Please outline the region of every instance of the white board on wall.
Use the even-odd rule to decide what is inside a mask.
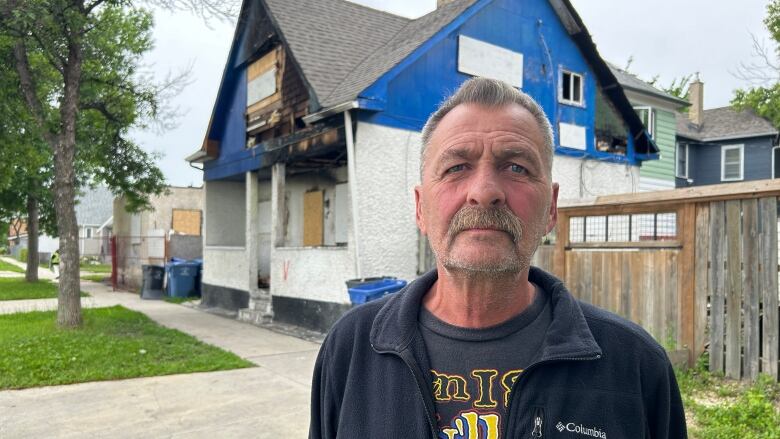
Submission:
[[[275,67],[249,81],[247,88],[247,106],[249,106],[276,93],[276,69]]]
[[[566,123],[559,123],[559,134],[560,146],[584,150],[586,149],[586,131],[585,127]]]
[[[517,88],[522,88],[523,82],[523,54],[462,35],[460,35],[458,53],[458,71],[470,75],[501,80],[508,83]]]

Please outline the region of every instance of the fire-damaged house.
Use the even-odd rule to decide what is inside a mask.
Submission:
[[[413,189],[419,179],[420,132],[426,120],[443,98],[472,76],[499,78],[534,96],[550,117],[555,130],[556,152],[553,176],[561,185],[561,198],[569,199],[636,190],[641,162],[657,158],[658,151],[568,0],[442,0],[436,10],[418,19],[408,19],[341,0],[245,0],[203,146],[187,160],[203,164],[205,185],[203,305],[239,310],[240,319],[259,321],[271,317],[324,331],[350,306],[344,280],[361,277],[392,276],[410,280],[426,267],[426,242],[415,227]]]

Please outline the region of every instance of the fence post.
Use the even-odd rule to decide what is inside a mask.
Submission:
[[[688,352],[688,365],[692,366],[694,361],[696,312],[695,299],[696,275],[695,271],[696,263],[695,257],[696,233],[696,204],[688,201],[677,212],[678,228],[678,235],[682,247],[678,260],[678,278],[677,287],[678,297],[677,326],[680,332],[677,336],[678,340]]]

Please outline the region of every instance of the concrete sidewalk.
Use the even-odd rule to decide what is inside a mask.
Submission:
[[[55,278],[54,273],[50,270],[46,264],[40,264],[38,270],[38,275],[40,279],[48,279],[52,280]],[[26,263],[21,262],[12,257],[6,256],[0,256],[0,260],[23,269],[26,269]],[[3,272],[10,276],[24,276],[24,273],[17,273]]]
[[[161,324],[192,335],[205,342],[232,352],[258,365],[254,368],[230,371],[167,376],[0,392],[0,438],[54,437],[61,438],[105,437],[120,438],[147,438],[152,437],[189,438],[253,437],[266,438],[304,438],[308,432],[310,379],[319,344],[314,343],[190,308],[161,301],[144,301],[135,294],[111,291],[108,286],[84,281],[81,288],[93,296],[81,300],[88,307],[120,305],[142,312]],[[0,313],[30,309],[56,309],[56,300],[0,302]]]

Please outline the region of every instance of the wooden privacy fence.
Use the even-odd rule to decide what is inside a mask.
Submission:
[[[762,180],[752,182],[707,186],[648,193],[601,197],[592,202],[560,207],[555,243],[541,247],[535,256],[535,264],[550,270],[565,280],[572,293],[581,299],[619,314],[641,325],[669,350],[686,349],[689,365],[706,350],[710,353],[710,369],[734,378],[754,379],[760,372],[778,377],[778,354],[780,350],[778,315],[778,202],[780,181]]]

